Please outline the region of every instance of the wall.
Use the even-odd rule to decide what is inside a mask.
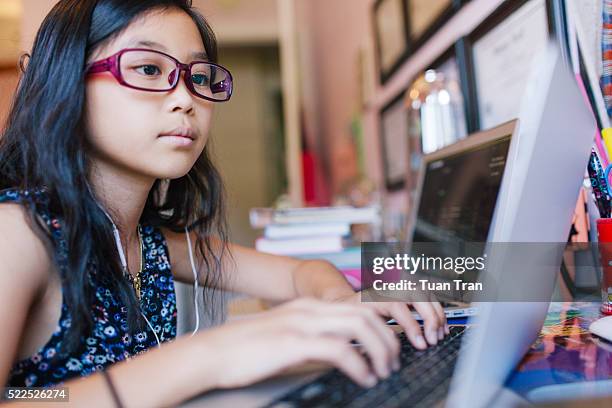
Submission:
[[[14,92],[16,88],[18,80],[18,71],[14,68],[0,68],[0,128],[3,127],[11,105]]]
[[[236,44],[242,46],[250,44],[275,44],[278,40],[278,34],[279,28],[277,10],[277,0],[193,0],[193,5],[201,11],[211,24],[221,44],[226,45]]]
[[[17,54],[21,54],[25,50],[30,49],[37,30],[44,17],[55,3],[55,0],[21,0],[19,5],[15,0],[11,0],[10,4],[12,9],[16,7],[21,10],[19,20],[16,24],[18,26],[19,38],[14,40],[19,44],[15,45],[18,50]],[[0,69],[0,129],[4,124],[10,108],[19,77],[19,71],[16,69],[17,65],[17,56],[13,55],[10,60],[3,60]],[[7,7],[8,3],[0,6]]]
[[[20,46],[19,42],[20,20],[22,13],[21,4],[20,0],[3,0],[0,3],[0,66],[12,65],[18,57]]]
[[[22,18],[21,31],[21,44],[22,50],[30,50],[34,41],[38,29],[45,17],[57,2],[57,0],[22,0],[24,13]]]
[[[307,128],[310,132],[310,140],[322,158],[325,176],[331,180],[331,187],[334,192],[341,190],[344,184],[355,177],[358,171],[356,158],[351,142],[350,121],[360,109],[357,64],[358,52],[363,42],[367,41],[369,33],[369,0],[298,0],[300,29],[302,52],[302,82],[306,123]]]
[[[224,47],[221,51],[221,63],[228,68],[239,81],[231,100],[226,103],[216,105],[212,124],[210,144],[212,144],[214,157],[225,184],[228,198],[227,205],[231,241],[238,244],[253,246],[255,239],[260,233],[249,226],[249,208],[271,206],[280,193],[286,189],[285,185],[282,136],[280,118],[280,78],[278,56],[278,49],[274,47],[250,47]]]
[[[333,183],[334,191],[339,191],[344,183],[354,177],[357,171],[357,164],[351,147],[349,126],[354,115],[360,108],[359,102],[358,57],[359,49],[369,47],[373,37],[371,21],[371,13],[375,0],[300,0],[304,5],[302,35],[306,37],[303,41],[303,77],[305,105],[309,120],[315,122],[309,126],[315,129],[321,150],[326,156],[327,172]],[[378,112],[388,101],[407,88],[415,74],[422,70],[460,37],[467,34],[504,0],[472,0],[423,47],[407,60],[384,87],[380,86],[376,77],[369,80],[376,83],[374,92],[363,111],[363,124],[365,133],[366,175],[380,187],[384,186],[379,133]],[[401,208],[405,203],[405,192],[401,191],[387,196],[387,205],[392,208]]]
[[[221,43],[226,44],[240,44],[244,45],[248,43],[267,44],[276,42],[278,38],[278,25],[276,9],[276,0],[193,0],[193,5],[202,11],[205,16],[210,20],[211,24]],[[56,0],[22,0],[24,9],[29,11],[23,15],[22,26],[22,49],[30,49],[37,30],[44,17],[56,2]]]

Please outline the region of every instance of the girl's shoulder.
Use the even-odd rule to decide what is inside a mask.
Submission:
[[[50,223],[51,217],[48,210],[49,200],[47,189],[43,188],[24,189],[12,188],[0,189],[0,237],[7,237],[18,238],[24,236],[31,245],[35,244],[43,240],[36,225],[44,227],[48,235],[50,231]],[[31,208],[38,219],[38,222],[32,219],[32,213]]]
[[[37,280],[46,278],[52,265],[52,260],[42,237],[33,228],[29,212],[22,203],[23,197],[15,197],[12,192],[0,189],[0,276],[7,272],[11,277],[29,278]]]
[[[7,204],[5,205],[0,205],[0,210],[2,207],[7,208],[19,208],[23,211],[28,210],[32,209],[31,213],[35,213],[39,220],[38,225],[44,227],[48,235],[50,232],[49,225],[49,220],[52,218],[49,212],[49,195],[46,187],[23,189],[15,187],[0,189],[0,204]]]

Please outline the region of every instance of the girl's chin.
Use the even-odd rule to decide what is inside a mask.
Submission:
[[[156,172],[156,178],[161,179],[177,179],[186,176],[189,171],[191,168],[182,167],[179,169],[180,168],[174,169],[169,169],[166,171],[161,171],[160,173],[159,168]]]
[[[162,153],[156,152],[152,154],[150,153],[141,155],[138,159],[139,164],[131,163],[124,157],[114,160],[100,160],[100,162],[106,163],[105,167],[113,167],[117,173],[126,173],[126,176],[130,175],[137,178],[160,179],[176,179],[185,176],[193,167],[197,158],[189,157],[183,154],[181,155]],[[135,159],[139,155],[135,153],[133,155]]]
[[[185,176],[193,167],[197,159],[190,154],[186,155],[184,151],[182,154],[171,153],[169,154],[157,154],[148,156],[146,167],[150,170],[150,173],[154,174],[156,178],[175,179]]]

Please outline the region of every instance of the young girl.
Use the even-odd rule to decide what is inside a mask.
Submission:
[[[0,379],[8,386],[46,387],[60,384],[69,387],[70,401],[77,406],[169,406],[211,389],[244,386],[310,360],[335,365],[362,386],[371,386],[398,367],[399,343],[383,319],[395,317],[418,349],[437,342],[448,328],[439,303],[414,303],[425,320],[424,335],[405,303],[363,303],[338,271],[323,261],[305,261],[263,254],[227,242],[223,219],[222,184],[205,148],[214,104],[230,99],[233,87],[231,74],[218,64],[214,35],[202,16],[192,9],[189,0],[60,0],[44,21],[38,33],[0,143],[0,320],[3,325],[0,344]],[[287,302],[257,317],[176,338],[175,280]],[[371,359],[369,364],[349,342],[357,340]]]

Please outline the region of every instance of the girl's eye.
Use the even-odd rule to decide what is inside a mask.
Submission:
[[[147,65],[143,65],[135,68],[137,72],[142,74],[148,76],[158,75],[161,74],[161,70],[155,65],[149,65],[151,64]]]
[[[204,74],[192,74],[192,81],[195,85],[202,86],[208,85],[209,81],[208,76]]]

